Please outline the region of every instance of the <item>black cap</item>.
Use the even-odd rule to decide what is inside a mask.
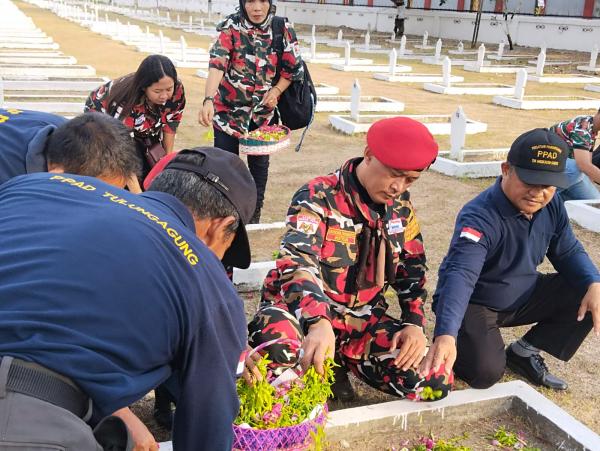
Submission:
[[[513,142],[507,157],[508,162],[515,167],[518,177],[524,182],[531,185],[543,185],[564,188],[569,186],[567,176],[564,172],[569,151],[568,144],[555,133],[547,129],[537,128],[522,134]]]
[[[175,169],[193,172],[207,181],[224,195],[234,206],[240,217],[240,222],[234,240],[222,259],[223,264],[244,269],[249,267],[251,260],[250,246],[245,226],[251,219],[255,210],[257,197],[255,184],[253,178],[245,164],[237,155],[215,147],[197,147],[199,148],[181,150],[163,169]],[[181,159],[180,156],[190,153],[196,153],[204,156],[203,162],[199,165]]]

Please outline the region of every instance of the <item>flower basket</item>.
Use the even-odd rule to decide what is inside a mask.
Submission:
[[[290,129],[282,125],[273,125],[271,126],[264,126],[247,134],[247,135],[239,139],[239,150],[241,154],[250,155],[268,155],[284,149],[290,145]]]
[[[313,443],[315,435],[318,433],[318,429],[324,427],[328,411],[326,402],[313,407],[307,417],[298,423],[289,426],[265,428],[253,427],[247,424],[233,424],[233,451],[299,451],[309,449]],[[272,344],[279,343],[293,344],[300,348],[300,343],[296,340],[282,338],[265,342],[253,349],[251,353],[257,352]],[[273,387],[279,384],[283,385],[281,381],[285,379],[287,383],[293,382],[293,378],[285,377],[290,374],[296,374],[293,369],[289,369],[279,378],[266,378]]]

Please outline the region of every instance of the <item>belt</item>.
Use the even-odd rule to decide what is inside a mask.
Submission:
[[[91,415],[91,399],[80,390],[74,382],[63,376],[33,362],[28,362],[12,357],[6,381],[6,391],[18,393],[36,398],[62,408],[87,421]],[[8,359],[4,356],[1,360]]]

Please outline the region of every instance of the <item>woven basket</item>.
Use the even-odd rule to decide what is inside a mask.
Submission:
[[[232,450],[236,451],[303,451],[309,449],[312,444],[313,440],[311,433],[316,433],[317,429],[325,425],[327,414],[328,413],[327,404],[315,407],[307,419],[296,425],[284,427],[268,429],[259,429],[237,425],[233,424],[233,433],[234,437]],[[266,347],[276,343],[283,343],[294,344],[300,346],[300,342],[296,340],[282,338],[268,341],[259,345],[250,352],[253,353],[260,351]]]
[[[265,141],[250,137],[244,137],[239,139],[239,153],[247,155],[269,155],[289,147],[290,143],[290,129],[284,126],[279,126],[282,130],[286,132],[286,136],[282,139],[278,141]]]

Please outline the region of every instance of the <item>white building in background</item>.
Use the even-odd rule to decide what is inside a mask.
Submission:
[[[600,6],[600,0],[482,0],[482,13],[478,42],[497,44],[505,39],[508,30],[515,45],[572,50],[591,51],[595,43],[600,46]],[[358,29],[368,29],[381,32],[392,32],[395,14],[393,0],[275,0],[278,15],[287,16],[291,22],[319,26],[348,27]],[[470,42],[473,34],[473,25],[476,14],[469,10],[477,8],[478,0],[410,0],[405,26],[405,33],[421,36],[426,31],[433,37],[456,39]],[[113,0],[113,4],[130,5],[136,3],[143,8],[164,8],[175,10],[198,12],[208,12],[209,0]],[[212,12],[225,15],[234,12],[239,4],[238,0],[212,0]],[[502,11],[515,12],[506,21]]]

